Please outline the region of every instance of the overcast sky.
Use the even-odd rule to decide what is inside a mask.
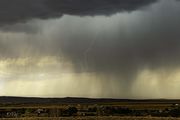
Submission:
[[[180,20],[180,0],[86,0],[31,0],[27,1],[21,0],[0,0],[0,96],[27,96],[50,97],[106,97],[119,98],[180,98]]]

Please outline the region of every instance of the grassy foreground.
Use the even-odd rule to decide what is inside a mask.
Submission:
[[[77,98],[51,98],[53,99],[45,98],[34,98],[4,97],[0,97],[0,120],[180,120],[180,100],[141,100],[107,99],[97,99]]]
[[[102,116],[104,117],[59,117],[43,118],[43,117],[41,118],[37,117],[39,118],[33,117],[35,118],[1,118],[0,120],[180,120],[180,118],[166,117],[115,117],[117,116],[110,117],[104,116],[106,117]]]

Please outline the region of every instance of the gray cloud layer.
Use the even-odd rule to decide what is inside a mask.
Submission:
[[[19,51],[25,51],[22,49],[28,48],[29,54],[35,53],[43,55],[53,55],[57,56],[62,54],[73,62],[78,69],[76,70],[85,71],[84,66],[88,66],[87,71],[98,72],[98,71],[107,72],[127,74],[129,76],[135,72],[140,68],[144,66],[148,66],[152,68],[157,68],[160,66],[164,66],[179,65],[179,53],[180,48],[179,33],[180,25],[177,23],[180,21],[178,4],[175,4],[175,1],[169,2],[160,2],[158,8],[155,8],[149,12],[144,12],[134,13],[136,17],[132,19],[138,19],[140,20],[127,20],[132,18],[131,17],[127,18],[126,26],[120,23],[113,23],[113,17],[112,22],[107,20],[107,24],[103,25],[107,28],[104,29],[101,23],[96,22],[91,26],[88,22],[92,22],[93,18],[85,20],[81,19],[77,23],[73,22],[78,20],[64,22],[63,30],[57,27],[56,31],[50,35],[49,34],[51,40],[46,40],[45,35],[40,36],[36,35],[30,35],[26,36],[21,33],[18,33],[20,37],[14,36],[14,42],[10,41],[12,40],[12,34],[3,38],[7,40],[1,40],[1,48],[0,46],[2,56],[13,57],[19,57]],[[24,31],[28,31],[34,25],[28,24],[30,25],[25,24],[13,26],[15,31],[24,26]],[[132,1],[128,1],[129,5],[134,7],[128,9],[130,10],[146,3],[144,2],[135,4],[131,3]],[[101,3],[91,2],[95,4],[94,6],[90,4],[91,11],[97,3],[97,7]],[[85,9],[88,7],[78,8],[78,4],[73,5],[79,9]],[[110,1],[115,5],[121,5],[114,1]],[[55,10],[56,10],[56,6],[52,7],[47,7]],[[120,20],[118,21],[122,21],[121,17],[114,18]],[[50,5],[58,1],[46,4],[52,6]],[[120,2],[126,4],[125,0]],[[66,5],[71,5],[73,4],[68,4],[64,1]],[[108,24],[113,25],[108,28]],[[38,8],[40,8],[38,2],[37,4]],[[36,27],[38,23],[37,22],[34,26]],[[104,1],[102,4],[108,3]],[[33,3],[29,3],[25,3],[28,5]],[[64,5],[60,3],[56,5]],[[65,6],[68,8],[72,8],[69,6]],[[172,9],[167,11],[167,8]],[[121,6],[120,9],[124,9]],[[38,26],[34,29],[38,29]],[[134,21],[134,24],[131,23]],[[85,4],[85,2],[81,4]],[[93,26],[97,26],[93,28]],[[79,29],[77,32],[77,28]]]
[[[0,25],[16,23],[17,22],[23,22],[28,20],[37,18],[38,19],[57,17],[64,15],[62,14],[82,15],[95,15],[99,14],[104,15],[109,15],[122,11],[132,11],[142,7],[148,5],[157,1],[158,0],[145,0],[147,1],[141,0],[91,0],[30,0],[26,1],[22,0],[0,0]]]
[[[98,75],[103,76],[100,82],[104,85],[103,92],[112,82],[112,89],[115,83],[118,91],[118,85],[122,87],[121,91],[127,91],[126,96],[131,96],[131,90],[133,87],[135,80],[144,69],[152,71],[165,71],[166,74],[161,76],[161,72],[160,72],[160,77],[155,81],[161,83],[157,85],[161,90],[162,81],[170,76],[175,70],[180,68],[180,23],[179,25],[180,17],[180,3],[176,0],[168,1],[170,0],[162,0],[144,10],[139,10],[129,13],[120,13],[112,16],[78,17],[84,15],[96,15],[101,14],[106,15],[118,12],[119,11],[131,11],[140,8],[145,5],[155,2],[155,0],[136,0],[123,0],[100,1],[95,0],[90,3],[84,2],[78,0],[77,4],[70,4],[71,0],[57,1],[56,0],[46,1],[42,0],[44,4],[38,3],[35,5],[30,2],[25,5],[17,11],[12,9],[15,13],[11,16],[5,16],[4,21],[1,19],[1,23],[13,23],[10,20],[17,22],[23,20],[38,18],[57,16],[63,14],[70,14],[75,16],[66,15],[58,19],[44,20],[33,20],[26,23],[19,23],[9,27],[13,32],[7,29],[0,34],[0,49],[1,59],[11,58],[32,57],[55,56],[60,57],[64,57],[67,61],[72,63],[76,73],[95,73],[92,75]],[[33,12],[28,8],[29,14],[26,10],[27,6],[33,6],[32,9],[39,12]],[[6,7],[2,8],[0,3],[0,9],[7,9]],[[42,7],[42,11],[37,10]],[[16,16],[17,12],[20,16]],[[24,15],[24,19],[22,19],[22,15]],[[114,93],[110,91],[109,94]],[[25,67],[31,66],[30,64]],[[16,6],[13,3],[12,6]],[[23,10],[21,15],[21,9]]]

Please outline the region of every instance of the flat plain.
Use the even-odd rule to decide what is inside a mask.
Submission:
[[[36,118],[1,118],[0,120],[180,120],[180,118],[168,117],[122,117],[116,116],[110,117],[105,116],[101,117],[58,117],[54,118],[56,117],[52,117],[46,118],[46,117],[38,118],[34,117]]]
[[[111,99],[97,99],[77,98],[53,98],[49,99],[43,98],[28,98],[0,97],[0,120],[180,120],[180,100],[133,100]]]

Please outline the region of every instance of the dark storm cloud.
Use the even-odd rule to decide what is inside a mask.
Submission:
[[[60,18],[45,20],[33,20],[26,23],[20,23],[3,27],[5,30],[0,32],[0,60],[10,59],[9,61],[16,61],[20,58],[28,58],[30,62],[20,65],[15,62],[10,62],[11,64],[7,66],[14,71],[20,71],[24,73],[23,67],[28,69],[28,72],[32,73],[33,69],[36,71],[38,67],[40,74],[43,69],[54,70],[59,74],[66,70],[65,69],[69,67],[68,74],[85,74],[83,78],[72,77],[71,84],[66,86],[77,84],[77,88],[82,92],[84,92],[84,88],[82,89],[78,86],[83,86],[80,81],[86,79],[86,85],[88,86],[92,79],[94,82],[92,86],[97,84],[101,87],[94,87],[100,90],[101,95],[107,95],[112,97],[112,93],[116,97],[133,97],[133,85],[136,85],[134,89],[138,89],[134,95],[136,96],[143,92],[146,97],[146,86],[149,86],[149,97],[156,87],[157,92],[166,94],[167,92],[171,91],[172,85],[176,85],[176,80],[179,79],[180,57],[180,4],[179,0],[161,0],[149,7],[129,13],[127,12],[116,14],[109,16],[110,14],[122,11],[130,11],[138,9],[153,2],[154,1],[138,0],[124,0],[118,1],[112,0],[101,2],[95,0],[88,3],[81,1],[81,4],[67,4],[74,1],[70,0],[48,1],[42,0],[37,2],[35,6],[32,5],[32,1],[20,7],[18,13],[15,8],[11,10],[15,13],[10,20],[11,15],[5,14],[7,21],[4,18],[4,23],[9,23],[18,22],[25,20],[37,18],[48,18],[60,16],[64,14],[72,14],[63,16]],[[49,64],[51,60],[42,62],[41,59],[48,56],[58,59],[53,66],[48,67],[42,64],[38,66],[37,63]],[[179,87],[176,87],[173,92],[179,96]],[[59,63],[68,65],[58,68],[54,67]],[[8,9],[6,8],[1,6],[0,9]],[[10,27],[12,31],[8,31],[9,27]],[[59,76],[57,81],[61,81]],[[58,89],[60,84],[56,84]],[[32,9],[38,12],[32,12]],[[14,4],[9,8],[13,8]],[[20,16],[16,16],[17,12]],[[24,18],[20,17],[24,14]],[[91,17],[96,14],[98,16]],[[157,94],[159,98],[162,96]],[[34,6],[28,8],[27,6]],[[80,17],[84,15],[87,17]],[[3,67],[4,63],[0,66]],[[62,86],[66,87],[63,83]],[[169,86],[168,90],[165,89]],[[36,78],[30,78],[34,80]],[[46,74],[48,75],[52,72]]]
[[[64,14],[79,15],[83,16],[84,15],[109,15],[122,11],[132,11],[140,8],[144,6],[148,5],[157,1],[158,0],[25,0],[27,1],[21,0],[0,0],[0,25],[10,24],[18,22],[23,22],[30,19],[42,19],[62,16]]]
[[[63,52],[71,60],[72,60],[77,67],[77,70],[81,70],[83,71],[87,70],[93,72],[104,72],[110,74],[122,75],[126,79],[130,79],[132,80],[139,71],[146,68],[151,69],[173,69],[179,67],[180,63],[180,35],[180,25],[178,21],[180,21],[179,12],[180,14],[179,3],[177,5],[175,0],[170,2],[166,1],[162,1],[154,11],[147,12],[143,13],[138,17],[140,21],[134,23],[134,27],[126,25],[124,26],[120,24],[113,28],[109,28],[101,31],[96,37],[92,37],[90,32],[86,34],[82,32],[82,36],[75,35],[71,38],[64,41],[57,41],[61,47]],[[121,26],[121,28],[117,26]]]
[[[58,56],[63,54],[67,58],[76,66],[76,70],[81,72],[85,71],[94,72],[103,72],[115,74],[120,73],[126,77],[130,77],[137,74],[138,70],[144,67],[156,68],[165,67],[170,67],[179,65],[180,57],[180,42],[179,31],[180,27],[179,22],[180,21],[178,4],[174,1],[169,2],[161,0],[163,2],[159,2],[155,11],[147,10],[147,12],[137,15],[139,20],[132,20],[135,24],[129,21],[123,26],[122,22],[117,23],[113,23],[113,19],[121,20],[121,17],[114,17],[107,24],[102,25],[105,26],[116,24],[114,27],[108,27],[103,29],[99,22],[94,22],[93,26],[100,28],[99,32],[96,28],[93,28],[89,25],[92,21],[85,18],[77,20],[73,17],[68,19],[75,19],[66,23],[63,29],[62,29],[56,25],[58,29],[51,34],[47,33],[51,40],[48,41],[43,34],[39,37],[33,37],[30,35],[27,37],[13,37],[9,34],[12,37],[3,38],[7,40],[0,40],[0,45],[1,55],[7,57],[22,57],[19,51],[23,52],[25,48],[30,48],[23,54],[37,56],[53,55]],[[82,5],[87,3],[81,1],[81,5],[77,4],[67,4],[72,1],[65,0],[59,1],[52,0],[48,1],[41,0],[44,2],[50,2],[47,4],[41,4],[37,2],[36,6],[43,5],[47,5],[46,7],[54,11],[64,11],[61,13],[76,14],[80,15],[82,13],[78,10],[87,11],[86,15],[90,14],[94,8],[95,9],[94,13],[98,13],[98,5],[101,6],[107,7],[107,11],[110,9],[117,9],[120,5],[119,10],[132,10],[148,3],[140,0],[134,1],[115,1],[115,0],[100,2],[95,1],[89,4],[88,9]],[[23,27],[23,25],[17,25],[14,30],[21,28],[25,28],[24,31],[29,31],[27,26]],[[25,4],[32,6],[31,2]],[[73,22],[76,21],[84,21],[86,22]],[[106,12],[100,11],[100,13],[108,13]],[[23,36],[20,32],[18,36]],[[116,7],[112,7],[110,4],[114,5]],[[10,42],[12,38],[14,42]],[[149,1],[149,4],[154,1]],[[126,15],[131,16],[131,13]],[[129,4],[131,3],[138,3],[136,4]]]

